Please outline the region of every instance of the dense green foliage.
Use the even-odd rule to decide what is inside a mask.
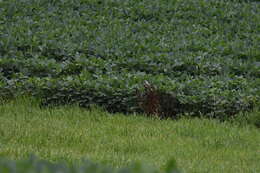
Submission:
[[[139,163],[133,164],[131,167],[118,169],[114,169],[93,163],[89,161],[84,161],[80,166],[78,165],[67,165],[63,163],[51,163],[47,161],[36,159],[38,158],[32,157],[31,158],[27,160],[13,161],[0,158],[0,172],[3,173],[159,173],[159,171],[155,169]],[[180,171],[176,168],[176,164],[174,160],[173,160],[168,163],[167,169],[163,172],[168,173],[179,173]]]
[[[43,104],[56,104],[75,103],[87,107],[93,104],[97,104],[112,112],[137,112],[142,111],[138,106],[138,101],[135,90],[143,90],[143,81],[147,80],[163,92],[173,94],[178,100],[182,106],[175,112],[180,113],[186,112],[220,117],[251,109],[259,104],[260,96],[260,4],[254,1],[238,0],[229,1],[203,0],[126,0],[122,1],[114,0],[101,1],[97,0],[41,0],[2,0],[0,4],[0,97],[5,98],[10,98],[20,94],[29,94],[42,99]]]

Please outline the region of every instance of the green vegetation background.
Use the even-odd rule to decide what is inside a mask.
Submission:
[[[231,1],[199,0],[157,0],[153,1],[147,0],[109,0],[105,1],[95,0],[59,0],[55,1],[45,0],[41,1],[31,0],[0,1],[0,98],[11,98],[23,94],[27,94],[42,98],[42,105],[76,103],[81,106],[88,107],[93,104],[102,106],[111,112],[143,112],[138,106],[138,100],[135,94],[135,89],[143,91],[143,81],[147,80],[165,93],[172,93],[184,105],[189,105],[176,112],[198,115],[223,117],[236,114],[241,111],[251,110],[259,105],[260,92],[260,5],[257,1],[235,0]]]
[[[126,0],[55,0],[0,0],[0,101],[16,98],[21,95],[28,95],[39,99],[41,103],[25,100],[14,102],[7,102],[0,106],[0,155],[15,159],[27,157],[30,153],[34,153],[45,159],[55,161],[62,159],[72,162],[86,156],[95,161],[100,161],[117,167],[128,164],[132,160],[143,160],[150,161],[161,168],[172,155],[185,171],[210,172],[259,172],[259,129],[248,125],[240,127],[228,122],[220,123],[216,120],[194,119],[181,119],[177,122],[166,120],[159,121],[134,115],[127,117],[118,114],[113,116],[98,110],[87,112],[75,107],[69,108],[41,109],[34,104],[51,105],[76,104],[83,107],[101,106],[110,112],[121,112],[125,113],[144,112],[139,106],[136,90],[144,92],[143,82],[147,80],[162,92],[175,97],[183,106],[174,111],[180,114],[224,118],[237,114],[235,121],[241,124],[252,124],[260,126],[259,108],[260,96],[260,3],[252,0]],[[31,166],[48,165],[54,169],[54,164],[30,161],[21,163],[21,170]],[[0,171],[13,171],[15,163],[0,160]],[[64,164],[57,167],[65,170]],[[252,113],[241,113],[241,112],[253,111]]]

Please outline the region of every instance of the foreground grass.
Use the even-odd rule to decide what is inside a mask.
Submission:
[[[87,158],[95,161],[105,163],[117,167],[122,167],[134,161],[144,161],[163,168],[165,163],[172,157],[176,159],[178,166],[187,172],[260,172],[260,167],[259,163],[260,159],[260,136],[259,129],[247,126],[241,127],[227,123],[221,123],[215,120],[197,119],[182,119],[178,121],[166,120],[158,120],[135,115],[126,117],[120,114],[112,116],[98,109],[92,111],[88,111],[75,107],[66,107],[51,109],[41,109],[35,105],[37,104],[28,100],[20,100],[0,105],[0,155],[14,159],[23,158],[33,153],[41,158],[53,161],[64,160],[71,162],[76,162],[83,158]]]

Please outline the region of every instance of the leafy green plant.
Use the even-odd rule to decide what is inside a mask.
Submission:
[[[29,173],[27,172],[36,173],[58,173],[56,172],[73,173],[87,172],[98,173],[151,173],[156,173],[160,172],[158,170],[151,167],[149,167],[141,163],[136,163],[129,167],[125,168],[117,169],[113,169],[109,167],[94,163],[90,161],[84,161],[79,165],[70,165],[62,163],[53,163],[43,160],[41,160],[33,156],[26,160],[13,161],[1,158],[0,161],[0,171],[3,173]],[[174,160],[171,160],[168,164],[167,168],[165,172],[168,173],[176,173],[180,172],[177,168]]]

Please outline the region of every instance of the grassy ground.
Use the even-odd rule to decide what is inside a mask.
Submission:
[[[86,158],[118,167],[124,166],[134,161],[141,160],[162,168],[167,161],[173,157],[176,159],[178,166],[186,172],[260,172],[260,167],[259,163],[260,159],[260,136],[259,129],[249,126],[240,127],[236,125],[228,123],[221,123],[215,120],[199,119],[182,119],[178,121],[168,120],[160,120],[149,118],[142,116],[132,115],[127,117],[120,114],[112,116],[98,109],[91,111],[82,110],[76,107],[66,107],[51,109],[41,109],[36,106],[36,102],[21,100],[0,105],[0,155],[14,159],[23,158],[32,153],[44,159],[53,161],[60,160],[65,160],[71,162],[77,162],[82,158]]]

